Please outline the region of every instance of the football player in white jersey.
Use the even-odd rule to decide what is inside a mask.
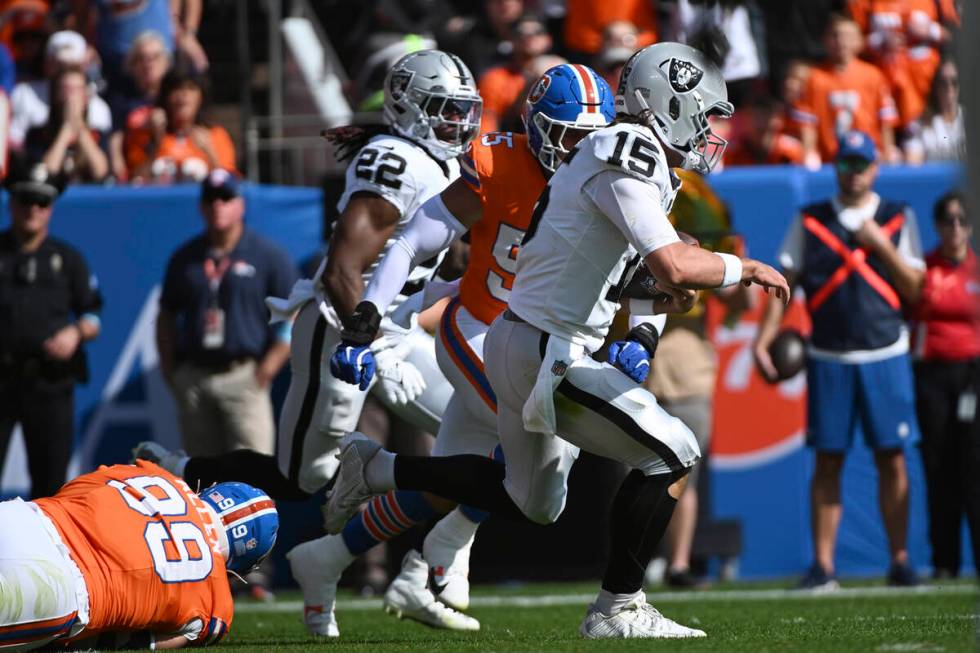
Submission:
[[[696,49],[676,43],[659,43],[637,52],[624,67],[616,100],[617,122],[584,138],[551,178],[522,244],[508,310],[492,324],[485,340],[487,373],[498,400],[498,429],[507,465],[476,456],[429,458],[393,455],[355,432],[344,440],[336,483],[325,507],[329,524],[338,516],[352,513],[368,497],[395,488],[427,491],[504,516],[551,524],[564,509],[568,474],[580,448],[622,462],[632,468],[615,497],[610,514],[611,552],[600,591],[579,629],[586,638],[662,637],[702,637],[706,633],[674,623],[647,603],[641,589],[645,568],[666,528],[689,471],[701,455],[693,435],[681,421],[668,415],[639,383],[645,378],[658,333],[642,316],[652,313],[652,301],[630,301],[633,326],[626,338],[610,346],[609,363],[598,363],[589,356],[602,344],[618,306],[620,294],[641,260],[664,293],[756,282],[785,302],[790,291],[782,275],[759,261],[712,253],[682,242],[666,217],[680,183],[669,167],[681,165],[707,172],[720,158],[726,143],[712,132],[708,117],[728,118],[733,111],[720,70]]]
[[[483,105],[471,72],[457,56],[437,50],[422,50],[406,55],[393,65],[384,82],[384,126],[371,129],[343,128],[332,132],[339,160],[350,159],[344,192],[338,203],[339,214],[327,256],[312,279],[297,282],[288,300],[268,303],[283,319],[295,313],[291,345],[291,381],[279,422],[277,459],[248,451],[234,452],[228,456],[190,459],[152,443],[141,443],[133,454],[158,463],[191,482],[205,485],[228,478],[243,479],[265,489],[273,498],[304,499],[322,488],[335,475],[340,438],[356,427],[366,394],[332,376],[327,365],[379,259],[397,238],[419,206],[459,176],[458,158],[477,134]],[[436,363],[434,339],[421,328],[402,329],[386,319],[379,324],[383,337],[373,342],[378,379],[371,389],[398,415],[422,429],[435,434],[452,390]],[[312,634],[334,637],[339,635],[333,608],[336,583],[320,582],[317,559],[305,559],[292,566],[304,591],[305,623]],[[444,606],[427,592],[411,597],[416,604],[398,607],[423,612],[433,626],[471,630],[479,623]],[[400,531],[440,514],[421,498],[415,505],[397,505]],[[419,268],[409,280],[410,284],[432,276],[434,268]]]

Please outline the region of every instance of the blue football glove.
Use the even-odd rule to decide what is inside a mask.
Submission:
[[[354,345],[342,343],[338,345],[337,349],[330,359],[330,370],[334,377],[353,385],[358,385],[361,391],[366,390],[374,376],[376,369],[376,363],[373,355],[368,345]]]
[[[643,383],[649,374],[650,361],[655,354],[659,341],[659,333],[654,326],[648,323],[641,323],[630,330],[625,339],[611,344],[608,353],[608,362],[615,367],[623,372],[637,383]]]
[[[648,375],[650,367],[650,354],[639,342],[623,340],[611,344],[608,351],[608,362],[624,373],[637,383],[643,383]]]

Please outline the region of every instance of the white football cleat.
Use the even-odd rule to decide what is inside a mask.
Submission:
[[[579,629],[581,636],[588,639],[621,638],[694,638],[706,637],[706,632],[683,626],[665,617],[656,609],[647,603],[645,597],[641,595],[616,614],[611,616],[601,613],[594,604],[590,606],[586,616]]]
[[[331,535],[297,545],[285,555],[290,563],[292,575],[301,588],[304,602],[304,622],[308,631],[313,635],[327,637],[340,637],[335,615],[335,605],[337,585],[341,575],[353,557],[347,549],[342,537]]]
[[[475,538],[471,537],[461,549],[440,537],[437,528],[433,528],[423,542],[423,555],[429,566],[429,585],[431,590],[439,600],[455,610],[464,611],[469,607],[469,592],[470,586],[468,578],[470,553]]]
[[[172,451],[153,441],[143,441],[136,445],[132,451],[132,460],[141,459],[158,465],[174,475],[182,476],[187,458],[186,453],[182,450]]]
[[[427,586],[428,574],[428,566],[417,551],[411,550],[404,557],[401,570],[384,595],[383,602],[385,612],[393,615],[400,619],[406,618],[415,620],[434,628],[464,631],[476,631],[480,629],[480,622],[474,618],[454,610],[435,598]]]
[[[340,463],[334,478],[334,484],[322,509],[325,529],[331,534],[337,534],[341,532],[348,521],[368,499],[375,495],[367,485],[364,474],[365,467],[382,446],[356,431],[351,431],[341,440],[338,458]]]

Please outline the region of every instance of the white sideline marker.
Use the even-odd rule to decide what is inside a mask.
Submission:
[[[978,594],[978,587],[973,584],[958,584],[947,586],[930,585],[907,588],[877,587],[851,587],[829,592],[817,592],[787,589],[736,590],[716,590],[685,592],[662,592],[645,594],[651,604],[672,603],[771,600],[822,600],[887,597]],[[470,603],[471,607],[524,607],[528,608],[573,605],[586,605],[594,599],[595,593],[585,593],[529,596],[472,596]],[[235,609],[237,613],[262,613],[303,612],[302,601],[284,601],[272,603],[236,603]],[[370,610],[382,609],[381,599],[342,599],[337,602],[337,611]]]

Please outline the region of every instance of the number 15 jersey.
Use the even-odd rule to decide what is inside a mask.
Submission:
[[[233,605],[224,559],[218,547],[218,535],[207,507],[183,480],[151,463],[140,460],[134,465],[103,466],[66,484],[54,497],[35,500],[38,506],[52,520],[84,578],[89,600],[89,622],[79,636],[87,638],[102,631],[130,630],[182,634],[197,645],[214,644],[226,634],[233,617]]]
[[[670,169],[660,144],[647,127],[635,124],[615,124],[588,134],[560,165],[535,207],[534,217],[521,246],[509,306],[519,316],[542,331],[563,337],[593,353],[601,346],[619,306],[619,297],[643,255],[679,239],[667,218],[680,182]],[[618,196],[612,185],[628,179],[630,195]]]

